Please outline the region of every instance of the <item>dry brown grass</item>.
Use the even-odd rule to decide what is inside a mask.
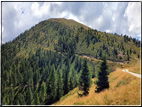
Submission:
[[[141,74],[140,67],[140,65],[137,66],[131,67],[130,67],[127,69],[131,72],[132,72],[136,73]]]
[[[137,59],[137,61],[132,61],[128,64],[124,64],[123,67],[123,68],[127,69],[131,72],[141,74],[141,69],[140,71],[141,67],[141,64],[140,60]]]
[[[77,95],[78,88],[76,88],[68,93],[67,95],[62,97],[59,101],[52,105],[140,105],[140,79],[128,73],[124,72],[122,72],[122,69],[118,69],[117,71],[113,72],[109,75],[110,87],[110,88],[103,91],[99,93],[95,93],[95,87],[96,87],[93,82],[92,86],[90,88],[89,95],[87,96],[79,97],[78,99],[78,93]],[[94,82],[96,79],[93,79]]]

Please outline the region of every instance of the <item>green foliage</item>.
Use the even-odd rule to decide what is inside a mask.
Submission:
[[[31,55],[28,59],[24,58],[15,58],[11,64],[7,68],[7,64],[11,63],[10,62],[9,60],[3,62],[2,67],[3,72],[2,73],[2,79],[5,80],[2,84],[2,89],[3,87],[2,94],[3,97],[2,102],[4,104],[30,104],[28,105],[35,104],[50,104],[58,100],[70,90],[76,87],[78,83],[78,76],[80,72],[81,68],[80,64],[81,60],[80,60],[76,63],[78,63],[75,70],[74,68],[76,59],[80,59],[79,58],[75,56],[69,59],[55,52],[42,50],[43,49],[37,49],[36,53]],[[17,77],[17,82],[15,83],[14,75]],[[73,84],[72,88],[71,85],[68,84]],[[73,81],[68,81],[69,79]],[[16,88],[17,89],[19,90],[17,92]],[[21,97],[22,99],[19,98]]]
[[[57,96],[57,73],[56,75],[54,64],[51,69],[51,71],[49,77],[47,81],[47,95],[50,95],[50,98],[48,100],[49,103],[51,103],[55,101]]]
[[[90,74],[87,63],[87,60],[84,60],[83,68],[81,74],[79,82],[79,89],[84,91],[84,95],[87,95],[89,92],[88,93],[91,82]]]
[[[97,81],[94,83],[97,85],[96,88],[97,90],[94,92],[99,92],[107,88],[109,88],[109,83],[108,78],[107,74],[108,76],[108,67],[106,59],[106,57],[103,57],[103,62],[100,63],[100,69],[97,76]]]
[[[128,82],[124,80],[120,80],[119,82],[118,80],[116,87],[118,87],[122,85],[128,84]]]
[[[28,87],[28,90],[26,94],[26,99],[27,105],[31,105],[32,103],[33,97],[32,93],[33,94],[30,87]]]
[[[58,76],[57,89],[57,99],[59,99],[63,96],[64,92],[63,87],[64,84],[63,83],[62,72],[60,71],[58,71]]]
[[[40,102],[38,94],[38,87],[35,91],[34,96],[34,103],[31,104],[40,105]]]
[[[40,88],[39,95],[40,100],[41,104],[45,104],[46,99],[47,95],[46,92],[47,88],[46,87],[46,83],[43,81]]]
[[[78,84],[78,78],[77,71],[76,70],[72,68],[70,72],[69,71],[68,82],[68,89],[71,90],[75,88]]]

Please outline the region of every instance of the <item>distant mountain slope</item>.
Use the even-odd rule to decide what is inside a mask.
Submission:
[[[14,39],[12,43],[16,45],[17,49],[19,50],[16,55],[17,56],[26,55],[28,58],[28,54],[32,48],[32,52],[35,52],[36,49],[40,47],[46,49],[53,50],[64,53],[67,49],[68,47],[77,54],[83,54],[90,55],[98,59],[101,59],[101,57],[104,53],[108,58],[109,60],[118,61],[127,61],[131,58],[138,57],[140,56],[140,41],[136,41],[136,39],[132,38],[128,38],[128,36],[121,36],[107,33],[94,30],[88,27],[73,20],[68,20],[63,18],[59,18],[59,19],[54,18],[54,19],[45,20],[34,26],[20,35],[15,39]],[[73,44],[73,48],[71,48],[72,46]],[[71,43],[73,42],[74,44]]]

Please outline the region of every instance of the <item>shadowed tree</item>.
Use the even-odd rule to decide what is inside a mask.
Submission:
[[[106,57],[103,57],[103,62],[100,63],[100,69],[98,73],[97,78],[96,85],[97,85],[96,89],[98,89],[94,92],[99,92],[107,88],[109,88],[108,75],[107,77],[108,73],[108,67],[106,59]]]
[[[89,71],[87,63],[87,61],[85,58],[82,71],[80,78],[79,85],[79,89],[84,91],[83,95],[84,93],[84,95],[88,95],[89,91],[88,93],[90,85],[91,84],[91,80]]]

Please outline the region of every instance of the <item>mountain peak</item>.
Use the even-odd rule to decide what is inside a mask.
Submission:
[[[79,28],[82,27],[87,30],[89,29],[89,27],[83,24],[81,24],[81,23],[76,21],[72,19],[60,18],[50,18],[52,19],[48,19],[48,21],[56,22],[60,22],[59,23],[67,25],[67,26],[72,28],[75,27]]]

